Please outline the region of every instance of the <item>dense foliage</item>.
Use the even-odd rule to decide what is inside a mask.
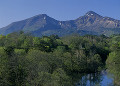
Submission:
[[[16,33],[12,33],[5,36],[4,35],[0,35],[0,86],[73,86],[74,82],[73,78],[73,74],[82,73],[92,73],[100,71],[104,66],[107,63],[107,67],[113,70],[110,71],[120,76],[119,64],[120,58],[119,60],[120,52],[120,44],[119,39],[120,41],[120,36],[107,37],[103,35],[99,36],[95,36],[91,35],[80,36],[75,34],[70,36],[63,37],[61,38],[56,35],[47,36],[39,37],[35,37],[29,34],[22,32],[14,32]],[[106,61],[107,58],[107,62]]]
[[[113,75],[114,79],[114,82],[115,86],[119,86],[120,84],[120,35],[116,35],[111,37],[109,45],[110,45],[110,49],[111,53],[110,52],[108,58],[106,62],[107,63],[107,67],[112,74],[113,72],[114,76]]]

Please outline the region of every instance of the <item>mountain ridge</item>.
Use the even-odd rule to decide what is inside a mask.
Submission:
[[[0,28],[0,34],[4,34],[4,35],[14,32],[19,31],[23,30],[21,31],[29,32],[37,36],[43,35],[47,35],[56,34],[62,36],[69,34],[76,33],[78,33],[82,35],[87,34],[99,35],[100,34],[105,34],[105,35],[109,33],[110,31],[110,35],[113,34],[119,34],[120,32],[119,27],[120,29],[120,20],[118,20],[108,17],[104,17],[98,14],[93,11],[91,11],[87,12],[84,16],[80,16],[80,17],[74,20],[60,21],[48,16],[49,15],[44,14],[40,14],[20,21],[14,22],[7,26],[2,28]]]

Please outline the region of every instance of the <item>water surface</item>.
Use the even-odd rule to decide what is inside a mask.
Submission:
[[[113,75],[109,73],[104,70],[99,73],[83,74],[80,79],[80,81],[79,79],[75,86],[115,86],[113,84],[114,82]]]

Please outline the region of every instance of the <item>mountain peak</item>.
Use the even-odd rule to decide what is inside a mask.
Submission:
[[[38,15],[35,16],[47,17],[50,17],[46,14],[40,14]]]
[[[46,14],[38,14],[41,16],[49,16]]]
[[[86,16],[100,16],[100,15],[93,11],[88,11],[86,14]]]
[[[51,18],[46,14],[40,14],[36,15],[28,19],[35,20],[36,21],[37,20],[41,20],[42,19],[47,20],[45,19]]]

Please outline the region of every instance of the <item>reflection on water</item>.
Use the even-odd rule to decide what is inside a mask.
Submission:
[[[85,74],[81,77],[81,79],[77,82],[75,86],[114,86],[113,83],[113,81],[112,74],[109,74],[104,70],[99,73]]]

